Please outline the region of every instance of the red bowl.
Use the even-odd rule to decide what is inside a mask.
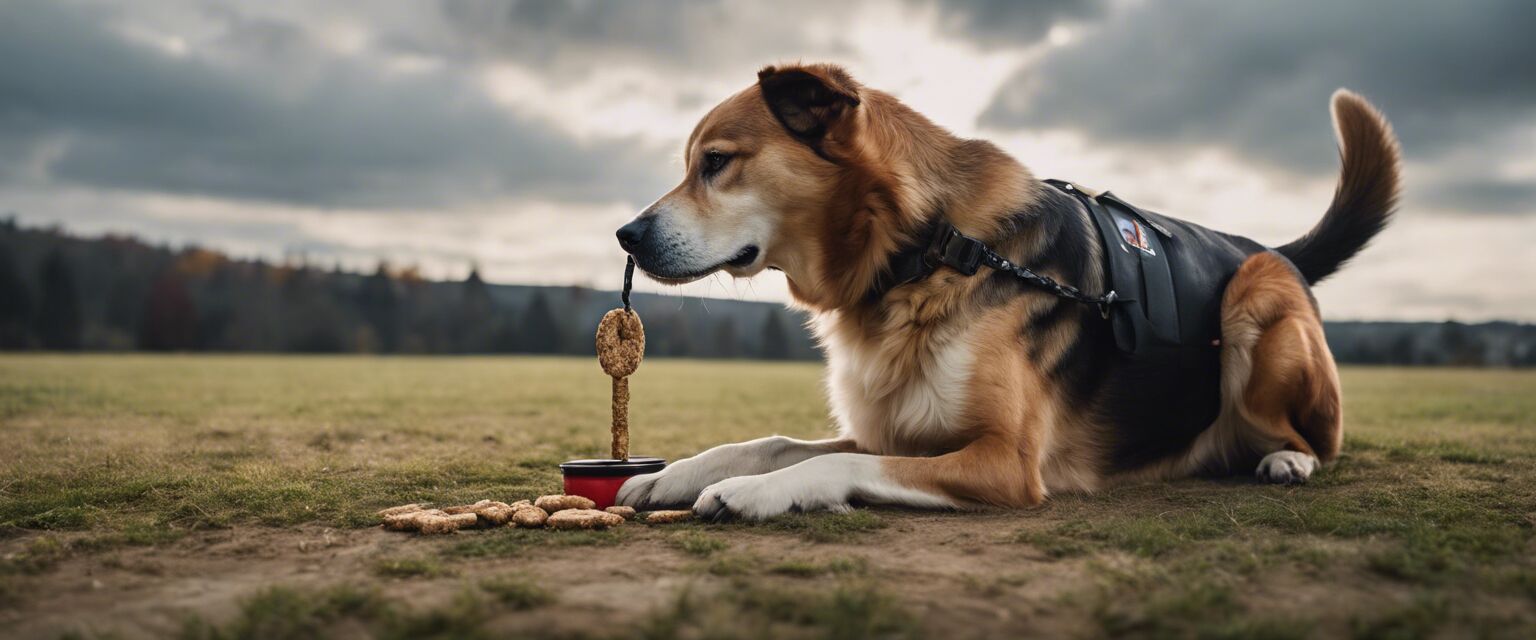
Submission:
[[[560,465],[564,480],[564,490],[567,495],[579,495],[595,501],[597,510],[613,505],[617,493],[625,481],[634,476],[661,471],[667,463],[663,459],[651,457],[632,457],[627,460],[603,459],[571,460]]]

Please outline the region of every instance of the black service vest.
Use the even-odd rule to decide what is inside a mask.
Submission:
[[[1116,298],[1109,308],[1110,327],[1121,358],[1121,379],[1116,381],[1112,402],[1124,411],[1165,421],[1158,429],[1170,429],[1183,433],[1197,433],[1212,424],[1220,409],[1220,307],[1227,283],[1248,256],[1268,250],[1257,242],[1137,208],[1108,192],[1092,197],[1066,182],[1051,179],[1048,183],[1077,198],[1089,211],[1103,246],[1107,291],[1114,290]]]

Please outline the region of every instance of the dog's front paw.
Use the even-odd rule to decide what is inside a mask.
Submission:
[[[1262,481],[1278,484],[1304,484],[1319,465],[1318,459],[1311,455],[1295,451],[1284,450],[1265,455],[1256,469],[1256,474]]]
[[[699,494],[712,480],[700,473],[697,459],[685,459],[676,462],[659,472],[635,476],[627,480],[616,495],[615,503],[640,509],[688,505],[695,501]]]
[[[762,475],[737,477],[723,480],[706,488],[695,503],[693,509],[696,515],[703,519],[718,521],[736,518],[754,521],[767,519],[793,511],[812,511],[821,510],[844,511],[849,509],[846,492],[830,486],[817,487],[806,481],[805,474],[789,474],[787,469]]]

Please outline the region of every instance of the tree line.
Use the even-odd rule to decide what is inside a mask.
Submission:
[[[431,281],[414,268],[381,264],[366,274],[299,261],[275,264],[260,260],[241,260],[204,248],[155,246],[132,237],[78,238],[54,229],[30,229],[0,220],[0,349],[409,353],[473,353],[592,354],[592,331],[602,313],[616,305],[617,295],[579,287],[531,287],[487,284],[475,269],[461,281]],[[650,355],[710,358],[812,359],[817,356],[800,318],[776,305],[637,295],[634,302],[646,321]]]

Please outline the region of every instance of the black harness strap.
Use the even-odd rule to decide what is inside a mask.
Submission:
[[[981,241],[965,235],[941,218],[926,228],[928,243],[907,248],[893,255],[890,264],[869,293],[870,299],[877,299],[894,288],[924,279],[942,266],[947,266],[966,276],[974,275],[983,266],[1009,274],[1027,284],[1068,300],[1098,307],[1102,316],[1107,318],[1112,304],[1119,298],[1113,289],[1103,296],[1089,295],[1076,288],[1035,272],[1024,266],[1007,260]]]
[[[628,256],[624,274],[623,287],[621,293],[621,298],[625,312],[631,311],[631,303],[630,296],[633,283],[633,277],[636,266],[633,256]]]

